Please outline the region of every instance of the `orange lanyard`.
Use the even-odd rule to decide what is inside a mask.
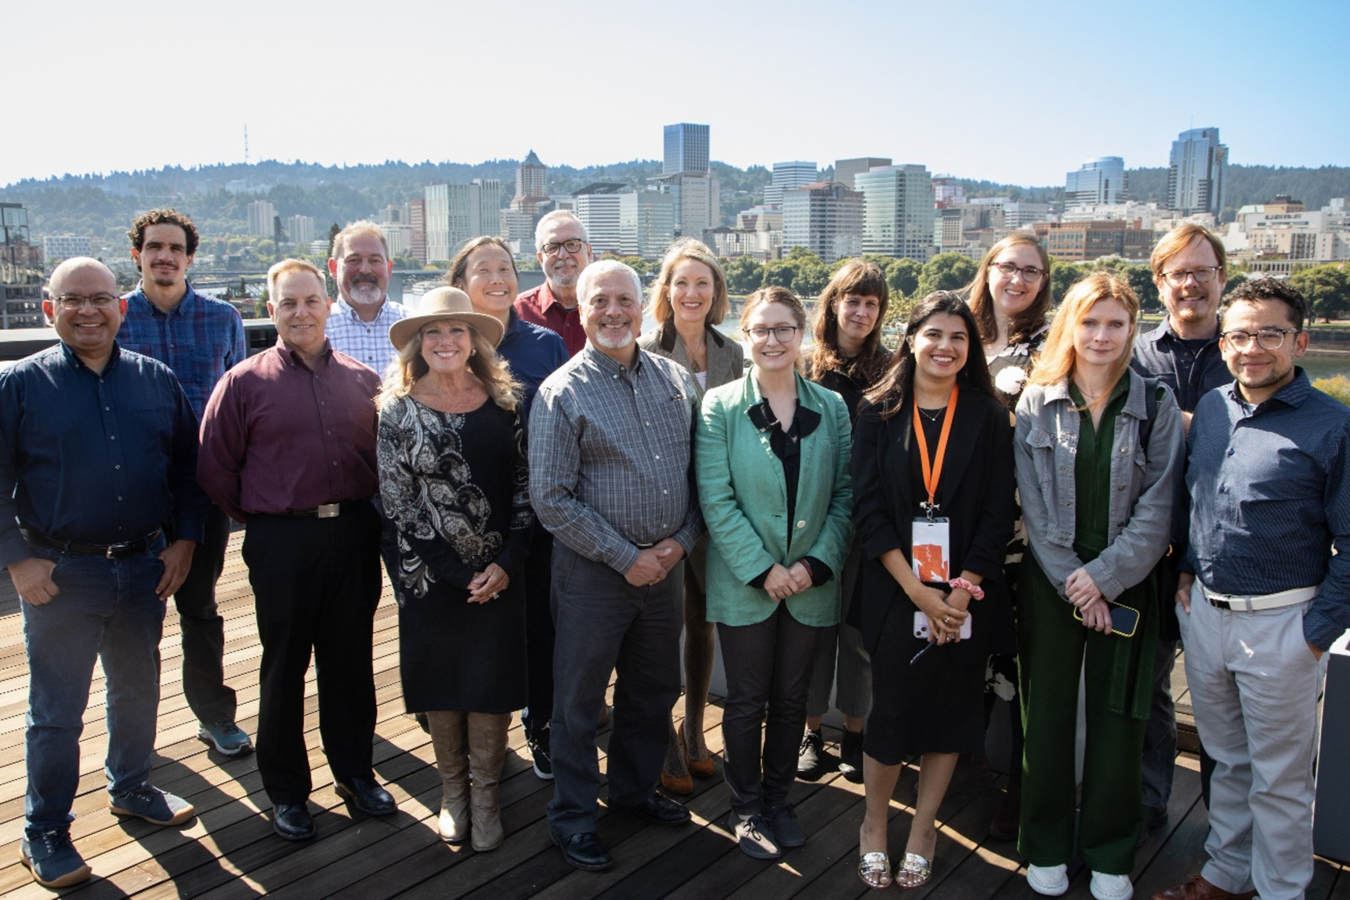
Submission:
[[[925,508],[930,519],[938,508],[935,497],[945,456],[949,436],[959,396],[959,385],[954,385],[950,397],[937,448],[936,459],[930,463],[928,447],[916,398],[914,403],[913,418],[914,430],[921,456],[921,463],[924,485],[928,495],[928,501]]]

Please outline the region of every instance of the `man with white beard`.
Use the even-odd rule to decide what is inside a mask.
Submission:
[[[409,314],[404,306],[388,298],[386,292],[394,264],[388,257],[387,243],[378,226],[371,221],[358,221],[347,226],[335,236],[328,262],[329,272],[337,283],[339,295],[327,323],[326,334],[333,348],[354,358],[382,375],[396,353],[388,339],[389,327]]]
[[[690,821],[687,809],[655,792],[667,748],[670,709],[679,693],[682,571],[678,564],[704,528],[691,476],[691,438],[698,393],[690,375],[678,364],[640,349],[636,342],[642,320],[642,290],[635,271],[612,259],[586,267],[576,288],[587,345],[545,380],[531,405],[529,452],[531,501],[539,520],[553,535],[552,600],[556,631],[551,749],[556,791],[547,811],[552,837],[570,864],[585,871],[609,868],[613,861],[597,833],[597,795],[601,782],[595,735],[610,675],[617,668],[612,734],[607,757],[609,805],[661,826],[680,826]]]

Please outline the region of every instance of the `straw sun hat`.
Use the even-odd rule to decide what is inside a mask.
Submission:
[[[464,291],[451,287],[439,287],[425,294],[419,307],[419,314],[402,319],[389,328],[389,337],[394,347],[400,351],[429,322],[449,319],[461,321],[471,326],[495,348],[500,343],[505,329],[501,321],[492,315],[475,312],[470,299]]]

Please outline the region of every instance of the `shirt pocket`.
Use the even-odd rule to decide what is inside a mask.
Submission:
[[[1039,429],[1033,429],[1028,434],[1026,440],[1032,451],[1031,453],[1038,482],[1042,485],[1051,485],[1055,480],[1055,462],[1056,436],[1046,431]]]

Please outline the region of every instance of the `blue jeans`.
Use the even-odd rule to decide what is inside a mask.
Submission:
[[[57,563],[51,575],[60,592],[43,606],[21,601],[30,683],[26,736],[27,790],[25,802],[26,830],[30,838],[47,829],[67,830],[79,778],[80,737],[96,658],[101,657],[106,681],[108,750],[105,764],[111,794],[122,794],[146,783],[151,767],[159,696],[159,655],[165,605],[154,593],[164,568],[157,555],[166,545],[162,537],[145,553],[120,559],[77,555],[33,547],[33,556]]]

